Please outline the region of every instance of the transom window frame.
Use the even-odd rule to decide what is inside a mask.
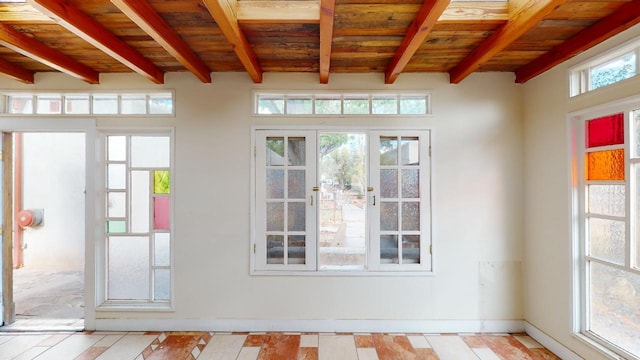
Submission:
[[[262,90],[252,92],[252,99],[253,103],[252,112],[252,116],[261,117],[368,117],[423,117],[432,115],[431,92],[418,90],[414,91],[346,91],[339,92],[335,91],[275,91]],[[283,103],[283,109],[281,113],[266,113],[260,111],[260,99],[265,98],[274,98],[281,99]],[[424,99],[425,103],[425,112],[407,112],[402,110],[402,99]],[[329,113],[324,113],[317,111],[317,102],[328,99],[339,101],[339,112]],[[391,112],[376,112],[374,108],[374,100],[392,99],[396,101],[395,111]],[[357,113],[350,113],[345,111],[345,101],[358,100],[367,102],[367,112]],[[288,102],[291,100],[308,100],[311,104],[311,112],[295,112],[289,111]]]
[[[637,214],[640,204],[640,199],[634,201],[630,199],[638,197],[639,185],[631,170],[640,168],[640,157],[630,156],[632,149],[632,136],[638,129],[633,123],[632,113],[640,108],[640,97],[633,97],[608,103],[588,109],[573,112],[567,115],[569,127],[569,156],[571,165],[571,235],[573,259],[572,283],[573,303],[572,319],[573,325],[573,333],[575,337],[611,357],[622,356],[629,359],[640,359],[614,343],[591,331],[589,315],[590,307],[590,275],[588,270],[590,263],[603,264],[609,267],[637,274],[640,274],[640,254],[634,262],[634,251],[640,244],[640,240],[636,239],[636,246],[633,242],[640,230],[640,219]],[[596,255],[590,255],[587,242],[587,219],[591,217],[625,221],[625,239],[626,239],[624,264],[620,265]],[[586,188],[588,183],[601,184],[625,184],[625,216],[592,215],[588,210]],[[585,180],[586,154],[590,152],[617,150],[624,150],[624,181]],[[588,121],[623,113],[624,135],[624,143],[619,145],[596,146],[587,149],[585,125]]]
[[[96,188],[95,211],[96,216],[95,229],[95,240],[96,254],[95,263],[96,275],[95,312],[124,311],[152,311],[171,312],[175,311],[175,280],[174,253],[175,233],[174,229],[175,215],[175,128],[171,127],[97,127],[96,132],[96,139],[97,143],[95,156],[96,160],[95,182]],[[169,217],[170,233],[169,266],[159,268],[168,268],[170,272],[169,285],[169,299],[156,301],[134,300],[108,300],[108,285],[107,238],[108,234],[105,226],[108,219],[106,198],[107,190],[107,178],[106,165],[108,164],[106,151],[107,147],[106,141],[109,136],[169,136],[170,151],[169,156],[170,164],[169,168],[170,174],[169,182],[171,189],[168,197],[171,203]],[[155,267],[150,265],[150,274]],[[150,258],[154,254],[149,252]],[[150,234],[154,229],[149,229]]]
[[[379,276],[392,277],[396,276],[407,277],[428,277],[435,276],[436,248],[434,237],[434,215],[433,200],[434,188],[432,146],[434,134],[434,128],[418,126],[371,126],[367,127],[357,126],[293,126],[284,125],[280,126],[253,126],[251,130],[251,144],[252,148],[251,159],[250,203],[250,247],[249,252],[250,256],[250,276],[345,276],[356,277]],[[274,270],[256,269],[256,162],[256,132],[262,130],[279,130],[290,134],[292,130],[313,131],[320,133],[325,132],[360,132],[371,133],[387,131],[394,133],[405,131],[428,131],[429,145],[427,150],[429,161],[427,168],[428,184],[427,204],[429,213],[428,218],[429,224],[424,232],[428,238],[425,249],[429,256],[429,264],[428,269],[394,269],[383,266],[378,270],[357,269],[317,269],[312,271],[295,269],[289,270]],[[367,254],[371,253],[372,249],[370,244],[367,250]],[[313,256],[317,256],[317,251],[313,250]],[[369,226],[367,232],[371,231]],[[313,246],[318,246],[317,242]],[[379,249],[379,244],[375,249]]]
[[[635,39],[614,48],[577,65],[569,69],[569,97],[574,97],[602,89],[624,81],[640,77],[640,39]],[[635,54],[635,74],[631,76],[594,89],[592,89],[591,78],[591,69],[596,68],[623,58],[630,54]]]

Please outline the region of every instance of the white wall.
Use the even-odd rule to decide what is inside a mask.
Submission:
[[[85,201],[84,193],[85,187],[85,135],[81,133],[23,133],[23,209],[44,209],[44,223],[40,226],[24,229],[23,242],[26,246],[23,252],[25,267],[40,268],[84,269],[85,237],[85,221],[84,217]]]
[[[394,85],[385,85],[381,74],[344,75],[332,74],[329,85],[320,85],[317,74],[265,74],[263,84],[253,84],[245,73],[214,74],[213,84],[201,84],[192,75],[171,73],[162,87],[176,90],[176,119],[98,119],[98,126],[175,126],[175,223],[174,265],[175,275],[175,312],[97,312],[97,319],[115,319],[113,324],[123,324],[117,319],[166,319],[171,326],[190,321],[214,324],[216,319],[303,320],[432,320],[454,321],[523,320],[522,278],[523,242],[523,174],[522,157],[521,86],[514,83],[513,74],[474,74],[458,85],[450,85],[446,74],[402,74]],[[417,277],[355,277],[249,276],[251,126],[268,124],[385,126],[400,125],[433,129],[433,230],[435,276]],[[251,116],[252,89],[357,90],[429,90],[432,94],[433,116],[421,119],[268,119]],[[51,89],[159,89],[137,75],[102,75],[100,86],[90,86],[61,74],[37,74],[35,87],[0,79],[0,88]]]
[[[588,359],[606,359],[603,355],[596,352],[572,335],[572,268],[570,210],[570,169],[567,124],[567,113],[577,111],[618,99],[640,94],[640,79],[636,79],[572,99],[568,99],[568,69],[573,66],[615,46],[640,35],[640,25],[624,33],[541,75],[526,83],[524,87],[525,193],[525,317],[527,321],[579,355]]]

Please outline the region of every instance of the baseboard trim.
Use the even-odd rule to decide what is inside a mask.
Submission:
[[[564,360],[583,360],[583,358],[576,354],[568,348],[563,345],[536,327],[529,323],[525,321],[524,323],[525,331],[528,335],[559,357]]]
[[[116,331],[205,331],[219,332],[248,331],[252,332],[275,331],[298,332],[363,332],[370,333],[374,332],[397,333],[505,333],[524,332],[524,321],[520,320],[339,320],[275,320],[253,319],[216,319],[212,320],[190,319],[177,320],[173,319],[95,319],[95,329],[87,330]]]

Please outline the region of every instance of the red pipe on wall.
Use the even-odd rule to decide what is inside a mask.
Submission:
[[[14,133],[14,151],[13,194],[13,220],[13,264],[15,269],[23,267],[23,228],[18,223],[18,212],[22,209],[23,203],[23,178],[22,180],[23,158],[22,133]]]

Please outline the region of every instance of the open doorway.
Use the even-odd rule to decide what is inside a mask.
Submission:
[[[30,132],[26,133],[14,133],[14,142],[13,200],[15,213],[13,231],[13,299],[15,306],[15,322],[5,328],[21,330],[78,330],[84,328],[85,208],[85,133],[60,133]]]

